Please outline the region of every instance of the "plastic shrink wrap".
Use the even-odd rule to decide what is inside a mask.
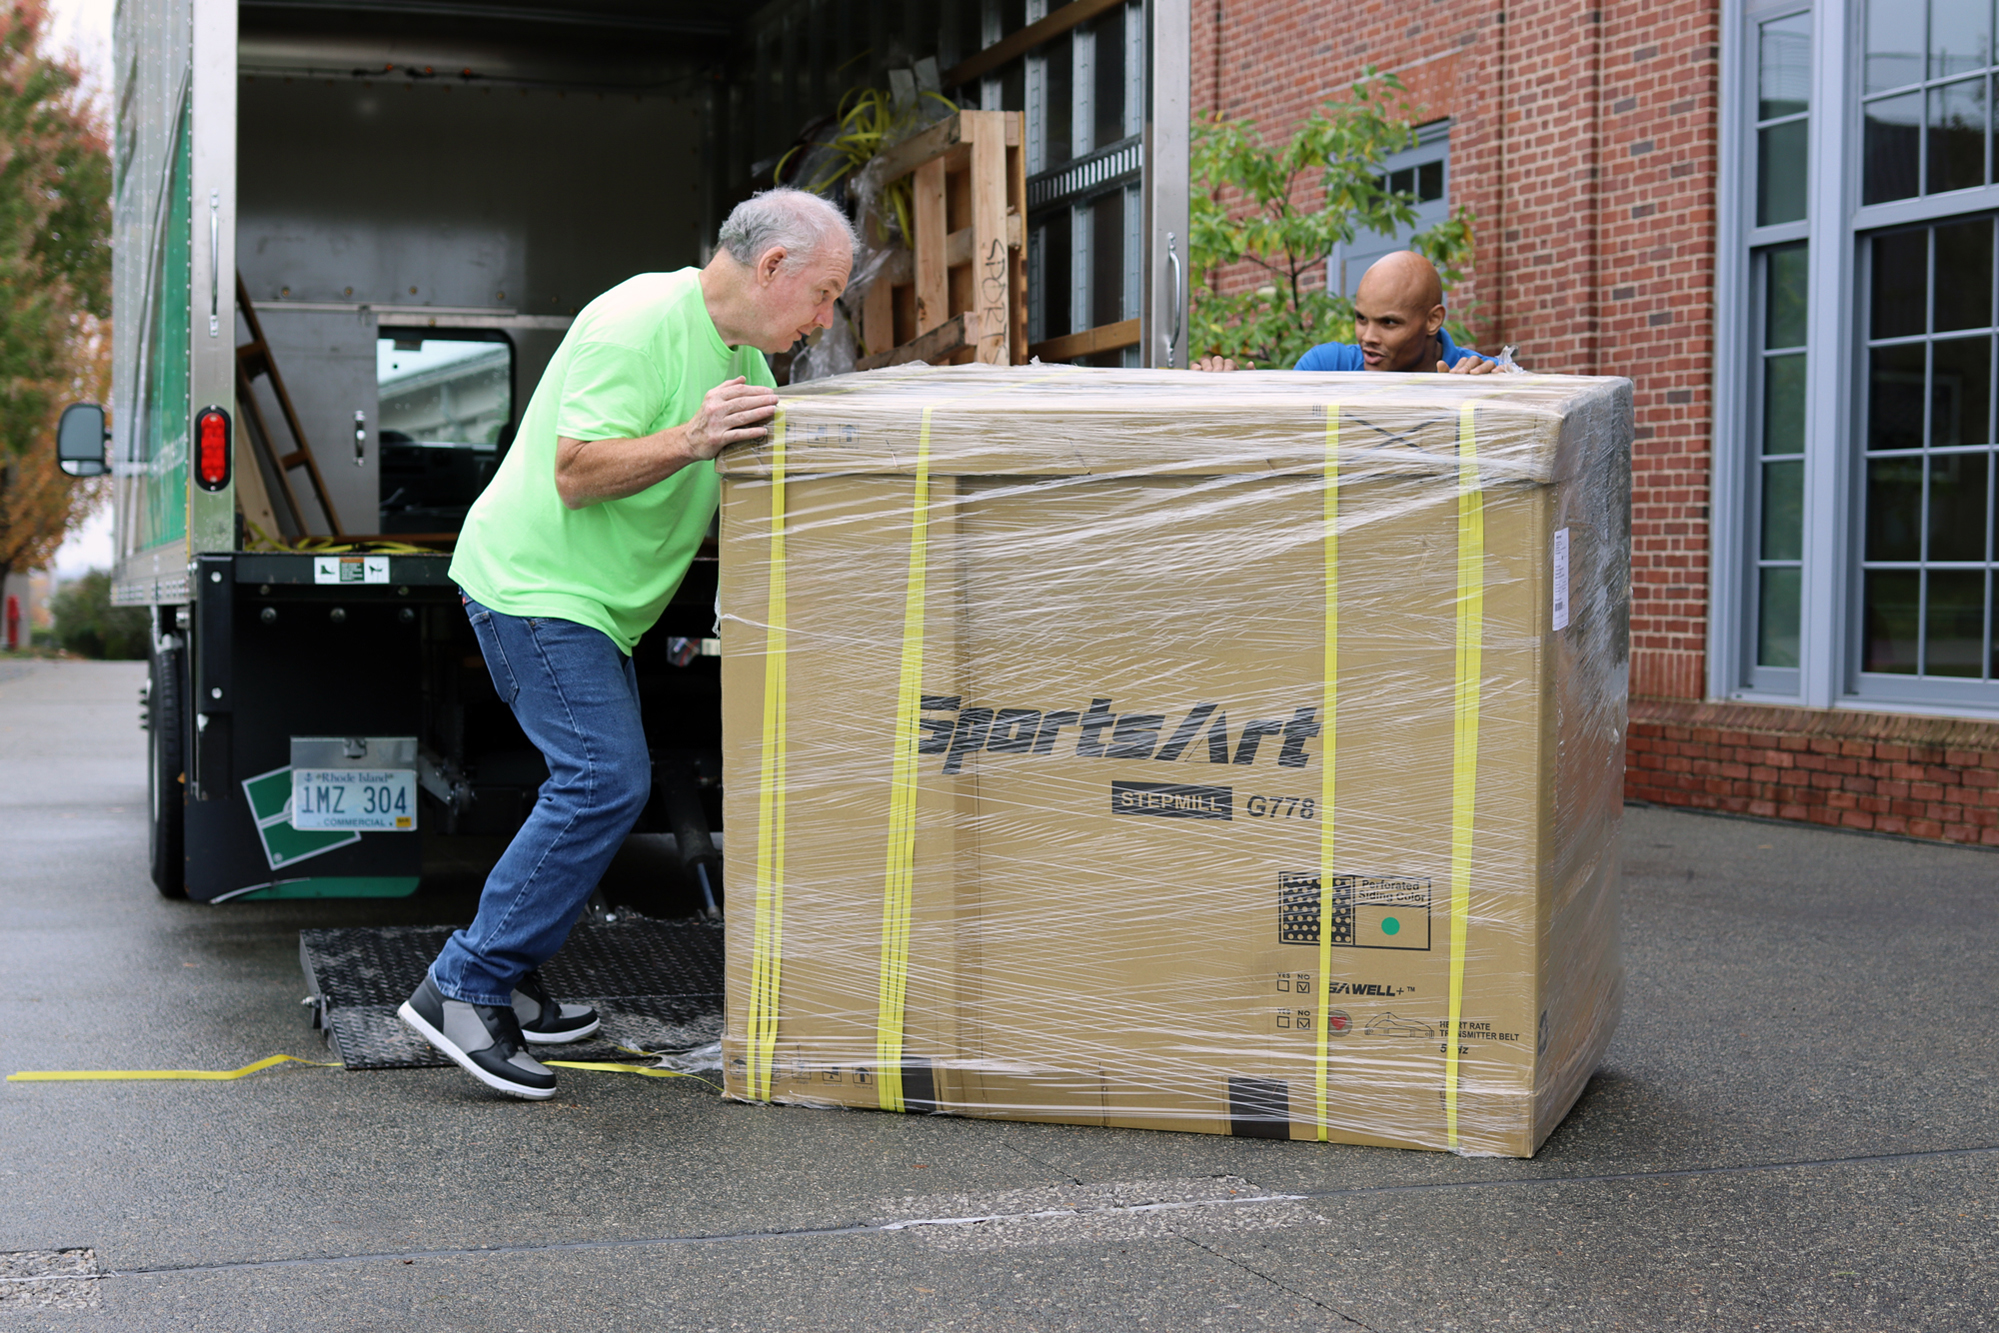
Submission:
[[[1118,371],[1035,365],[902,370],[833,378],[786,392],[771,438],[720,459],[725,788],[732,889],[724,1052],[729,1093],[748,1099],[1531,1156],[1575,1101],[1613,1032],[1620,1008],[1619,851],[1627,666],[1630,391],[1622,378]]]

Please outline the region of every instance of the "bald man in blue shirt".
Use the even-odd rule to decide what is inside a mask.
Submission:
[[[1436,373],[1483,374],[1498,370],[1498,361],[1456,346],[1444,326],[1446,315],[1440,277],[1429,260],[1412,251],[1397,251],[1384,256],[1367,269],[1354,298],[1356,343],[1325,343],[1308,350],[1293,369],[1304,371],[1424,372],[1433,367]],[[1210,356],[1197,361],[1192,369],[1215,372],[1233,371],[1239,367],[1230,359]],[[1254,369],[1254,364],[1245,362],[1241,369]]]

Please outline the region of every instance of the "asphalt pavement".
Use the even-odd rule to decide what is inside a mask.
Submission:
[[[359,1073],[291,1065],[232,1082],[0,1083],[0,1280],[0,1329],[439,1330],[1094,1329],[1999,1329],[1999,854],[1639,807],[1627,811],[1626,1013],[1603,1066],[1567,1120],[1531,1162],[1207,1136],[737,1105],[696,1082],[565,1071],[557,1100],[532,1106],[491,1097],[455,1069]],[[160,900],[145,875],[146,792],[136,664],[0,664],[0,1070],[239,1066],[275,1052],[325,1058],[300,1006],[297,930],[305,926],[450,921],[470,910],[462,879],[407,901],[191,905]],[[1012,1216],[984,1227],[897,1227],[913,1219]]]

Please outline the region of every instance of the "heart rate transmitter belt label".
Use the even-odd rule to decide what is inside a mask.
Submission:
[[[1233,788],[1190,784],[1113,781],[1111,788],[1111,808],[1112,814],[1182,819],[1233,820]]]

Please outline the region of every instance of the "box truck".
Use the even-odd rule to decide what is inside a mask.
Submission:
[[[57,445],[71,473],[113,475],[118,602],[151,608],[152,644],[146,690],[152,876],[162,894],[199,900],[406,895],[453,849],[493,856],[526,815],[546,771],[493,688],[448,574],[451,544],[577,309],[628,275],[704,263],[727,209],[801,160],[792,147],[833,137],[842,99],[855,89],[934,90],[961,107],[1021,112],[1027,202],[1006,260],[1026,273],[1033,355],[1128,367],[1185,364],[1189,0],[123,0],[114,30],[114,377],[111,403],[69,409]],[[720,712],[712,546],[636,655],[656,781],[641,831],[671,832],[689,880],[720,896]]]

